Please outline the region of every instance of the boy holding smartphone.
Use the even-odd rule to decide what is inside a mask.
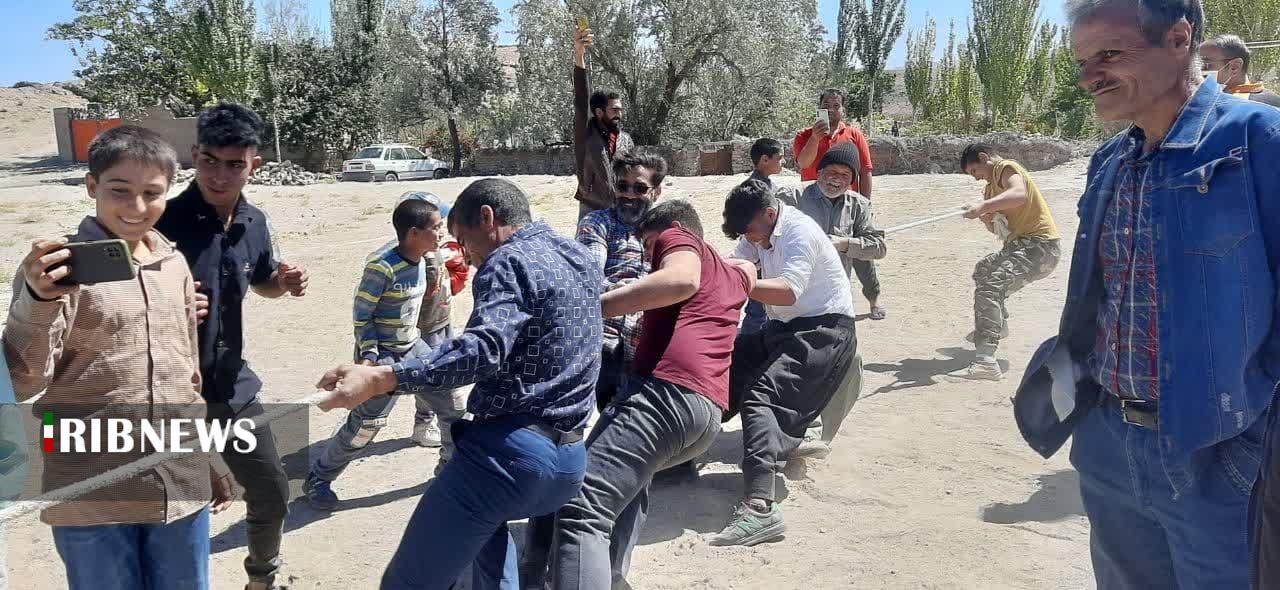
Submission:
[[[158,135],[140,127],[122,126],[100,134],[90,145],[86,188],[97,209],[71,237],[36,241],[19,269],[2,341],[16,397],[20,400],[45,391],[35,411],[98,417],[203,418],[205,413],[197,353],[195,287],[183,256],[154,227],[166,208],[166,197],[177,164],[175,151]],[[53,538],[72,590],[208,588],[209,514],[224,510],[231,502],[230,475],[221,464],[199,453],[178,457],[133,478],[100,489],[87,497],[46,508],[40,518],[53,527]],[[87,285],[61,284],[77,264],[67,243],[123,239],[136,266],[135,278]],[[42,477],[47,492],[137,460],[141,454],[90,453],[46,453]]]

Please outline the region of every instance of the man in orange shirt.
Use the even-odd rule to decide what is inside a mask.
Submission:
[[[828,120],[819,120],[810,128],[799,130],[793,143],[794,156],[804,182],[816,181],[818,177],[818,164],[833,144],[844,142],[853,143],[857,148],[861,167],[851,185],[852,189],[870,199],[872,191],[872,162],[869,147],[865,136],[859,128],[844,122],[844,110],[845,92],[836,88],[828,88],[821,93],[817,108],[827,110]],[[874,262],[869,260],[856,260],[853,268],[863,288],[863,293],[870,305],[870,319],[879,320],[886,318],[886,310],[877,303],[880,293],[880,283]]]

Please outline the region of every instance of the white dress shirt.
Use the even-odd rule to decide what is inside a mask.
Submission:
[[[763,279],[780,279],[788,285],[797,298],[795,304],[790,306],[766,305],[768,317],[785,322],[800,318],[836,314],[854,317],[853,298],[849,279],[844,270],[838,253],[827,235],[812,219],[796,208],[779,203],[779,216],[770,240],[771,248],[762,248],[743,238],[739,239],[732,256],[754,262],[760,267]]]

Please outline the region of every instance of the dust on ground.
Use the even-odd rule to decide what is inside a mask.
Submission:
[[[1009,371],[1003,383],[950,384],[939,376],[969,362],[972,350],[962,339],[972,328],[972,271],[975,261],[999,247],[977,222],[954,219],[890,236],[888,258],[879,263],[888,320],[857,322],[858,347],[867,369],[862,397],[834,443],[832,455],[786,483],[783,510],[789,529],[785,541],[749,548],[710,548],[703,537],[722,528],[741,492],[741,439],[737,421],[730,422],[705,459],[710,461],[698,480],[658,484],[651,494],[649,519],[632,561],[630,582],[641,589],[1014,588],[1090,588],[1087,523],[1065,449],[1046,462],[1023,443],[1014,424],[1009,398],[1033,349],[1057,328],[1076,223],[1075,201],[1084,186],[1084,161],[1035,174],[1062,231],[1064,260],[1050,278],[1033,284],[1010,299],[1010,335],[999,352]],[[365,254],[391,236],[390,212],[403,190],[429,190],[452,201],[471,178],[382,184],[326,184],[303,187],[250,187],[247,197],[270,213],[285,259],[310,267],[310,293],[302,299],[249,300],[246,355],[265,381],[264,399],[283,402],[310,394],[321,373],[350,356],[350,305]],[[289,575],[299,578],[295,588],[374,588],[434,467],[437,452],[409,445],[413,404],[401,403],[377,441],[334,485],[343,506],[327,515],[293,503],[283,547]],[[63,234],[93,209],[83,189],[59,181],[84,175],[83,167],[51,165],[52,123],[14,121],[0,112],[0,128],[15,130],[0,142],[0,313],[7,312],[11,276],[32,239]],[[879,176],[874,197],[877,225],[888,227],[980,198],[980,187],[964,175]],[[66,587],[48,527],[29,515],[4,530],[12,586],[17,589]],[[214,589],[243,586],[244,505],[212,518]],[[572,177],[524,176],[510,178],[528,193],[538,216],[569,236],[577,216]],[[723,197],[743,176],[668,179],[663,196],[694,201],[716,246],[726,252],[731,244],[717,231]],[[311,449],[331,432],[342,414],[310,411]],[[455,326],[465,322],[471,303],[466,293],[456,300]],[[284,449],[291,461],[303,461],[307,449]],[[861,314],[868,309],[855,284],[855,302]],[[12,98],[0,89],[0,110]]]

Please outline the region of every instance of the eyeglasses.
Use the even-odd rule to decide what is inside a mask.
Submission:
[[[618,193],[623,194],[645,195],[652,190],[652,187],[643,183],[638,183],[632,184],[624,181],[615,183],[615,188]]]

